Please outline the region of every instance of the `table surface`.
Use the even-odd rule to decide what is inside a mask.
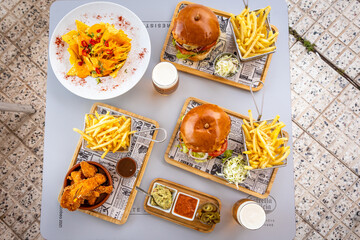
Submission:
[[[221,221],[211,233],[201,233],[144,213],[143,208],[144,194],[137,194],[133,207],[133,211],[124,225],[116,225],[80,212],[70,212],[60,208],[57,198],[65,174],[69,165],[79,137],[71,128],[83,125],[83,115],[89,111],[94,101],[81,98],[66,90],[56,78],[48,61],[45,140],[44,156],[41,220],[41,233],[45,239],[113,239],[117,238],[128,239],[163,239],[171,237],[173,239],[219,239],[242,238],[257,239],[261,238],[272,239],[292,239],[295,235],[295,217],[292,154],[288,158],[288,166],[279,170],[269,198],[261,201],[270,209],[265,226],[255,231],[246,230],[239,226],[231,216],[231,208],[237,200],[248,197],[248,195],[167,164],[163,158],[170,139],[160,144],[155,144],[141,183],[142,188],[147,189],[152,180],[159,177],[193,188],[218,197],[222,203]],[[155,23],[170,23],[172,15],[178,1],[156,0],[150,2],[145,0],[115,2],[130,9],[147,25],[151,41],[151,59],[148,69],[140,82],[126,94],[103,102],[156,120],[168,133],[172,133],[178,116],[187,97],[196,97],[246,115],[249,108],[256,112],[250,92],[185,73],[179,71],[180,83],[178,90],[170,96],[162,96],[154,91],[151,80],[151,71],[160,60],[160,54],[168,28],[156,27]],[[280,33],[277,42],[277,51],[273,56],[267,76],[265,88],[254,95],[258,101],[265,89],[265,101],[263,119],[273,118],[277,114],[281,115],[281,120],[287,125],[286,130],[291,135],[291,111],[287,8],[284,0],[271,0],[271,23],[278,27]],[[53,4],[50,11],[50,36],[60,19],[74,8],[89,1],[58,1]],[[199,0],[195,2],[228,12],[239,13],[244,7],[241,1],[229,0],[222,1],[210,0]],[[265,0],[259,0],[250,2],[252,9],[262,8],[270,3]],[[288,143],[292,147],[291,136]]]

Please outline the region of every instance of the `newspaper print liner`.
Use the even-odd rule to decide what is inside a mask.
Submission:
[[[173,43],[173,38],[171,33],[174,23],[174,19],[178,12],[187,5],[192,3],[187,1],[182,1],[177,6],[174,13],[161,54],[161,61],[167,61],[173,63],[178,70],[190,73],[202,77],[247,90],[250,90],[249,86],[254,81],[260,81],[265,82],[266,75],[272,58],[272,54],[263,57],[259,59],[247,62],[240,62],[240,69],[238,73],[233,76],[228,78],[224,78],[214,75],[214,61],[217,56],[222,53],[227,52],[237,55],[236,45],[230,23],[230,13],[210,8],[217,16],[220,26],[220,38],[216,46],[206,58],[198,62],[194,62],[190,60],[178,59],[176,56],[177,50]],[[259,91],[264,85],[253,84],[253,91]]]
[[[124,152],[108,153],[104,159],[101,159],[101,152],[81,148],[81,137],[69,168],[82,161],[94,161],[103,165],[109,172],[112,177],[113,183],[113,191],[107,201],[100,207],[90,211],[86,210],[78,210],[116,224],[124,224],[129,216],[136,194],[133,190],[135,186],[139,186],[143,175],[154,143],[144,139],[133,136],[133,138],[129,152]],[[159,127],[157,122],[129,112],[101,103],[95,103],[92,108],[91,113],[96,111],[100,114],[105,114],[109,110],[111,115],[124,115],[132,118],[132,129],[140,131],[141,130],[153,129]],[[137,169],[135,175],[130,178],[121,178],[116,172],[116,162],[123,157],[131,157],[137,162]],[[140,134],[144,136],[155,139],[158,131],[151,131]],[[59,195],[59,202],[63,191],[63,188]]]
[[[223,178],[216,175],[221,172],[222,163],[221,156],[202,163],[198,163],[196,162],[186,154],[180,151],[179,144],[178,134],[180,130],[181,118],[191,109],[207,102],[194,98],[188,98],[185,103],[179,118],[166,152],[165,155],[165,159],[168,163],[201,176],[235,189],[259,198],[266,198],[270,193],[277,171],[277,169],[273,169],[253,171],[252,170],[250,175],[244,182],[240,184],[238,190],[235,184],[230,184]],[[222,109],[231,117],[231,130],[228,139],[228,149],[233,150],[233,156],[236,156],[240,154],[244,151],[244,142],[241,129],[243,123],[242,119],[246,118],[248,117],[236,113],[226,109]]]

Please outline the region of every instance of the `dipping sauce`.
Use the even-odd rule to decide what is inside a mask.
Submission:
[[[178,88],[179,82],[178,74],[177,70],[174,65],[168,62],[159,62],[154,68],[152,73],[152,77],[153,85],[156,91],[162,94],[167,95],[172,93]]]
[[[249,199],[242,199],[244,200],[240,200],[234,204],[233,209],[233,216],[236,221],[242,226],[248,229],[253,230],[258,229],[262,227],[266,220],[266,215],[264,209],[257,203],[256,202]]]
[[[170,209],[171,206],[173,201],[172,192],[167,188],[161,185],[156,185],[156,187],[152,190],[151,194],[153,197],[151,200],[151,205],[155,206],[159,206],[161,208],[166,210]]]
[[[189,196],[179,193],[175,206],[173,211],[174,213],[187,218],[193,218],[198,204],[198,200]]]
[[[121,176],[125,178],[127,178],[131,177],[135,174],[137,165],[136,164],[135,160],[131,159],[133,158],[126,157],[121,159],[117,162],[116,169],[117,173]]]

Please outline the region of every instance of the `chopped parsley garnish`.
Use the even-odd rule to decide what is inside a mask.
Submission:
[[[101,82],[100,78],[96,78],[97,84],[101,83]]]

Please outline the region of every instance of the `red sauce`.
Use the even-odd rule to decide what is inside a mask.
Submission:
[[[143,48],[141,52],[138,54],[139,58],[139,59],[143,59],[145,55],[146,52],[147,54],[147,49],[145,48]]]
[[[188,218],[192,218],[195,212],[198,200],[188,196],[180,193],[178,196],[176,204],[174,209],[174,213]]]

